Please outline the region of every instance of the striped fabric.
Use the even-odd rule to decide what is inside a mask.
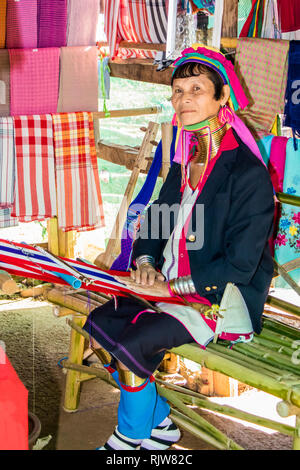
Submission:
[[[65,231],[75,230],[79,231],[90,230],[104,225],[104,219],[102,202],[97,164],[97,158],[93,130],[93,119],[90,113],[82,112],[77,113],[69,113],[53,115],[54,138],[56,169],[57,193],[58,224],[61,229]]]
[[[7,0],[0,0],[0,48],[5,48],[6,34],[6,20],[7,4]]]
[[[12,217],[11,214],[11,209],[9,208],[5,208],[7,209],[0,209],[0,228],[8,228],[13,227],[18,225],[18,220],[16,217]]]
[[[5,117],[0,119],[0,209],[9,208],[13,207],[15,188],[15,153],[14,132],[13,119],[9,117]]]
[[[12,215],[18,217],[20,221],[25,222],[36,220],[41,220],[55,216],[56,212],[55,176],[54,165],[54,152],[52,122],[51,115],[35,115],[31,116],[22,116],[14,118],[14,125],[16,152],[16,191],[14,207]]]
[[[100,0],[68,0],[68,16],[67,39],[67,46],[86,46],[90,45],[95,46],[97,39],[97,29],[100,10]]]
[[[67,0],[38,0],[37,20],[38,26],[38,47],[59,47],[66,46],[67,13]]]
[[[37,47],[37,0],[7,0],[7,19],[6,42],[6,47],[11,49],[14,48],[33,48]]]
[[[67,112],[94,111],[98,111],[98,50],[97,46],[86,47],[64,47],[60,49],[60,76],[59,97],[57,111],[63,113]]]
[[[247,108],[238,113],[249,129],[257,136],[261,138],[265,135],[269,134],[277,114],[283,112],[284,106],[284,97],[286,88],[287,76],[289,42],[281,40],[272,40],[253,38],[240,38],[238,41],[235,60],[235,70],[242,84],[250,103]]]
[[[167,25],[166,0],[146,0],[146,5],[150,34],[153,42],[158,43],[165,43],[167,39]]]
[[[105,30],[109,46],[111,58],[117,55],[122,58],[154,58],[157,53],[149,51],[139,51],[122,48],[118,48],[118,43],[123,40],[130,42],[161,43],[166,42],[167,28],[167,17],[166,4],[165,0],[105,0]]]
[[[57,111],[59,74],[59,62],[60,48],[44,48],[40,49],[9,49],[10,66],[11,116],[27,115],[52,113]]]
[[[9,54],[7,50],[0,50],[0,116],[10,116],[10,73]]]

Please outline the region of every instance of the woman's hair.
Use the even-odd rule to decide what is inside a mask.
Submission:
[[[188,62],[184,64],[177,67],[172,77],[171,82],[171,87],[175,79],[183,78],[187,78],[193,76],[198,76],[202,74],[206,75],[209,79],[213,82],[215,91],[214,99],[218,101],[222,96],[222,92],[224,84],[222,79],[220,75],[212,68],[200,63],[194,62]]]

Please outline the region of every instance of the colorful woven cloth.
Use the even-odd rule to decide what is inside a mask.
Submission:
[[[37,0],[7,0],[7,20],[6,43],[6,47],[10,49],[17,48],[37,48]]]
[[[260,138],[269,133],[275,120],[277,114],[283,112],[287,75],[287,57],[289,46],[289,42],[280,40],[275,41],[263,39],[244,38],[238,40],[235,65],[235,70],[241,82],[249,100],[249,104],[246,109],[238,113],[250,130]]]
[[[13,119],[9,117],[0,118],[0,209],[9,208],[13,207],[15,188],[15,151],[14,132]]]
[[[98,111],[98,50],[96,46],[90,47],[65,47],[61,48],[60,77],[59,96],[57,112]]]
[[[53,139],[52,120],[51,115],[34,115],[32,116],[22,116],[14,118],[14,126],[16,149],[16,191],[14,207],[12,215],[18,217],[20,221],[25,222],[53,217],[56,215],[56,204]]]
[[[74,230],[80,231],[93,229],[104,225],[104,219],[97,162],[97,158],[93,130],[93,119],[90,113],[82,112],[77,113],[66,113],[53,115],[55,155],[56,169],[57,195],[58,224],[60,228],[65,231]]]
[[[67,15],[67,0],[38,0],[37,20],[38,26],[38,47],[59,47],[66,46]]]
[[[290,44],[289,56],[288,65],[288,75],[286,91],[286,102],[284,112],[285,116],[284,121],[284,125],[292,128],[293,132],[295,136],[300,137],[300,120],[299,97],[299,91],[300,63],[300,41],[291,41]]]
[[[6,22],[7,4],[7,0],[0,0],[0,48],[5,48],[6,36]]]
[[[299,206],[294,206],[286,204],[281,204],[281,212],[277,236],[275,240],[275,259],[280,265],[300,257],[300,210]],[[295,151],[293,139],[289,137],[286,147],[286,154],[283,187],[283,192],[291,195],[300,196],[300,142],[298,142],[298,149]],[[300,279],[300,268],[289,272],[289,273],[295,281],[299,283]],[[279,286],[284,282],[281,280],[276,280],[276,286]]]
[[[0,50],[0,116],[10,116],[10,73],[9,54],[7,50]]]
[[[67,46],[81,46],[96,45],[98,20],[100,11],[100,4],[99,0],[68,0],[68,15],[67,38]]]
[[[9,50],[10,64],[11,111],[11,115],[23,115],[43,114],[56,112],[58,99],[59,61],[60,48],[42,48],[44,49]]]

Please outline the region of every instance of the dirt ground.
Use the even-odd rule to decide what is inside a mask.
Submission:
[[[29,393],[29,409],[39,417],[42,426],[41,437],[53,436],[45,449],[50,450],[87,450],[94,449],[105,442],[113,430],[117,420],[117,409],[119,397],[119,391],[98,379],[93,379],[82,384],[80,405],[77,413],[68,413],[63,410],[65,374],[57,362],[68,355],[70,331],[65,318],[56,318],[53,313],[53,306],[43,302],[28,299],[20,301],[0,301],[0,338],[5,344],[7,355]],[[282,450],[291,449],[292,443],[291,437],[243,422],[227,418],[205,411],[199,413],[244,448],[250,450]],[[277,420],[293,425],[293,418],[280,419],[275,410],[276,403],[280,400],[252,388],[240,396],[215,400],[252,412]],[[211,446],[188,433],[183,431],[182,439],[172,448],[195,450],[214,450]]]

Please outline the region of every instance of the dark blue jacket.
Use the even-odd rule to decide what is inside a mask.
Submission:
[[[272,233],[274,209],[274,195],[272,183],[267,169],[233,131],[233,134],[238,145],[234,149],[222,151],[193,209],[193,217],[196,213],[197,205],[203,204],[204,212],[203,227],[198,225],[199,237],[204,231],[204,242],[202,247],[196,250],[192,248],[197,240],[195,216],[190,222],[186,238],[192,278],[199,295],[207,298],[213,303],[219,303],[227,283],[232,282],[240,289],[248,308],[254,329],[258,334],[261,330],[261,318],[273,274],[273,260],[269,249],[268,240]],[[153,255],[160,269],[164,260],[162,254],[167,241],[163,236],[162,229],[170,222],[170,233],[176,221],[176,215],[167,220],[165,216],[155,220],[153,227],[159,227],[160,237],[151,238],[151,223],[157,206],[180,204],[181,166],[174,162],[162,187],[158,198],[149,208],[146,214],[145,223],[141,227],[133,247],[133,260],[143,254]],[[196,240],[192,242],[191,234],[196,235]]]

